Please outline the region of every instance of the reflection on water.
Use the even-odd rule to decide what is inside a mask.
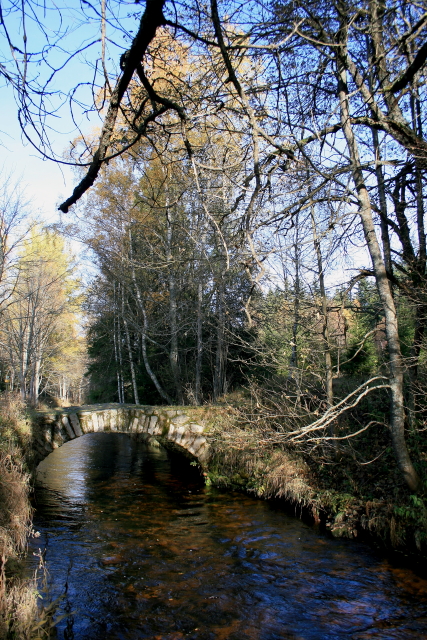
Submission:
[[[197,470],[185,461],[119,434],[94,433],[81,437],[55,451],[40,465],[35,527],[42,533],[36,544],[46,545],[52,598],[65,593],[59,613],[68,615],[58,624],[58,637],[65,640],[116,640],[197,638],[201,640],[286,639],[419,639],[427,636],[427,583],[407,570],[395,569],[364,546],[353,542],[330,540],[269,504],[241,494],[231,494],[204,487]]]

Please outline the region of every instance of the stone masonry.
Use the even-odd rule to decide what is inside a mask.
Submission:
[[[135,434],[147,434],[147,438],[153,437],[165,445],[169,443],[184,450],[193,456],[203,465],[208,459],[209,445],[206,436],[207,427],[197,423],[180,408],[136,405],[101,404],[99,405],[86,405],[64,409],[59,409],[52,412],[39,412],[34,421],[33,450],[37,464],[51,452],[66,442],[91,432],[113,432]]]

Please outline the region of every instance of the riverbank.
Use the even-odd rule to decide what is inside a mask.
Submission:
[[[22,403],[14,395],[3,394],[0,399],[0,639],[13,640],[31,640],[43,637],[48,638],[51,619],[44,608],[38,608],[40,570],[30,579],[24,577],[23,559],[27,550],[29,535],[36,535],[32,528],[33,509],[31,503],[32,480],[34,469],[32,465],[32,418]]]
[[[417,640],[427,634],[427,582],[405,568],[398,568],[364,544],[328,538],[285,510],[282,504],[255,498],[242,492],[220,490],[205,486],[196,465],[155,445],[143,434],[132,438],[123,433],[92,432],[54,451],[40,466],[36,491],[37,511],[34,521],[40,531],[40,543],[46,544],[51,598],[64,596],[57,606],[58,637],[91,640],[147,638],[206,640],[210,638],[234,640],[288,637],[321,640],[327,637],[348,640],[349,629],[354,637],[391,637]]]
[[[206,483],[222,488],[243,491],[262,499],[278,499],[292,509],[293,513],[330,532],[333,537],[358,538],[368,537],[370,541],[381,545],[388,552],[393,551],[427,561],[427,514],[423,494],[411,495],[402,482],[389,447],[386,432],[366,432],[357,450],[375,458],[368,464],[352,455],[352,447],[347,445],[332,449],[319,448],[310,451],[284,444],[267,424],[246,419],[248,412],[244,398],[231,398],[215,406],[159,408],[158,434],[139,434],[151,438],[157,438],[167,446],[177,446],[184,436],[180,431],[189,427],[187,456],[194,452],[193,439],[206,440],[209,446],[199,461]],[[37,637],[39,625],[49,625],[48,615],[37,608],[37,588],[35,579],[24,581],[20,579],[19,559],[25,551],[27,539],[31,532],[31,508],[30,501],[31,473],[36,463],[52,449],[52,444],[42,452],[35,446],[46,438],[55,438],[54,419],[61,421],[62,409],[49,413],[49,429],[43,413],[36,420],[12,397],[3,397],[2,401],[0,431],[0,516],[1,546],[0,637],[17,639]],[[127,412],[135,420],[135,405],[113,406],[114,411]],[[150,415],[144,419],[151,425],[153,411],[158,409],[146,407]],[[373,455],[378,445],[385,449],[380,456]],[[94,406],[94,412],[104,410],[105,406]],[[166,434],[177,442],[172,445]],[[130,432],[129,424],[123,431]],[[91,412],[87,406],[83,413]]]
[[[279,422],[260,412],[249,393],[240,392],[228,396],[216,405],[160,407],[112,404],[84,406],[39,413],[39,419],[34,422],[34,454],[42,458],[65,441],[91,431],[119,431],[157,438],[166,446],[185,451],[200,463],[207,482],[219,487],[238,489],[264,499],[280,499],[287,502],[297,515],[304,513],[313,523],[327,529],[335,537],[357,538],[368,537],[388,550],[397,550],[401,553],[427,557],[427,513],[425,498],[427,449],[416,431],[408,433],[408,443],[422,481],[421,491],[415,495],[409,492],[396,465],[385,420],[376,420],[373,429],[359,429],[375,415],[380,418],[385,406],[383,397],[372,394],[366,401],[334,425],[335,433],[340,439],[332,445],[326,441],[310,447],[303,443],[291,444],[286,437],[287,424],[282,428]],[[345,435],[358,429],[362,432],[355,438],[346,439]],[[289,421],[292,412],[281,406],[285,420]],[[310,424],[316,417],[308,410],[305,418]]]
[[[355,457],[351,444],[327,450],[319,448],[309,451],[290,445],[281,444],[271,431],[255,428],[252,422],[244,422],[241,402],[217,407],[214,413],[207,407],[204,419],[209,425],[210,457],[205,471],[207,482],[217,487],[243,491],[263,499],[281,499],[292,508],[297,516],[303,516],[313,524],[319,526],[336,538],[365,539],[386,551],[419,559],[427,568],[427,511],[424,490],[415,495],[409,492],[397,468],[388,439],[388,433],[366,432],[358,443],[359,451],[366,454],[365,461]],[[426,455],[417,439],[416,447],[422,463]],[[418,468],[424,485],[425,464],[419,464]],[[377,459],[374,453],[380,446],[384,449]],[[204,422],[199,414],[198,420]]]

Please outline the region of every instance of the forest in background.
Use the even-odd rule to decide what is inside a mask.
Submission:
[[[427,17],[425,2],[368,1],[306,2],[159,2],[149,1],[123,15],[123,3],[102,2],[99,13],[90,5],[77,10],[79,29],[91,25],[99,37],[87,46],[87,81],[53,86],[65,68],[82,50],[76,40],[65,60],[66,16],[49,35],[43,28],[43,17],[32,4],[32,25],[49,45],[41,54],[26,49],[10,60],[5,54],[0,73],[15,89],[23,132],[46,157],[54,158],[47,122],[57,114],[53,105],[71,103],[74,124],[77,110],[99,114],[100,130],[80,131],[65,154],[55,160],[76,165],[78,183],[72,195],[60,205],[63,233],[86,243],[99,272],[86,298],[91,399],[188,404],[216,402],[238,389],[243,421],[261,430],[260,442],[268,439],[334,458],[344,450],[359,463],[381,458],[393,469],[387,442],[390,437],[395,463],[411,492],[422,490],[424,476],[426,268],[425,199],[426,142],[425,137],[425,77]],[[17,23],[24,25],[27,12],[11,3],[4,13],[3,32],[10,43]],[[28,373],[28,396],[35,386]],[[97,52],[91,60],[89,48],[96,43]]]
[[[22,402],[32,407],[39,407],[42,400],[63,404],[73,403],[80,404],[84,398],[87,385],[85,374],[87,367],[86,346],[81,305],[82,293],[69,247],[61,233],[31,220],[25,198],[11,176],[2,175],[2,184],[0,192],[0,390],[6,394],[17,394]]]
[[[425,463],[420,444],[425,426],[425,272],[426,268],[425,209],[425,105],[426,13],[423,3],[270,3],[253,2],[240,6],[212,1],[209,6],[196,3],[188,14],[177,2],[174,20],[147,2],[137,35],[121,61],[122,72],[114,89],[106,82],[101,93],[104,123],[101,133],[75,139],[69,158],[90,163],[71,197],[59,207],[65,214],[76,202],[77,231],[70,222],[67,229],[89,244],[100,272],[86,303],[93,320],[89,332],[93,399],[143,402],[190,403],[215,402],[234,390],[247,389],[240,401],[246,422],[267,429],[271,439],[300,445],[305,451],[346,450],[358,460],[358,444],[367,436],[373,460],[386,454],[385,434],[389,433],[398,468],[411,491],[418,490]],[[146,35],[142,57],[135,59],[139,36]]]

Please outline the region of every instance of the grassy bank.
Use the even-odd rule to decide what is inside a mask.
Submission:
[[[339,446],[319,446],[309,449],[299,444],[285,443],[268,420],[256,419],[246,397],[231,398],[214,412],[206,409],[206,419],[210,424],[211,456],[207,472],[207,481],[219,487],[243,490],[263,499],[282,499],[294,507],[297,514],[304,513],[313,523],[321,525],[335,537],[360,538],[367,537],[389,550],[421,556],[427,561],[427,499],[426,467],[427,451],[416,433],[409,433],[408,439],[423,485],[421,491],[414,496],[408,491],[397,468],[389,442],[389,435],[385,426],[366,431],[357,439],[341,442]],[[349,416],[335,427],[337,433],[345,433],[349,428],[349,420],[364,420],[363,415]],[[372,405],[366,408],[372,415]]]
[[[31,640],[39,638],[48,638],[50,623],[44,610],[38,607],[38,580],[36,574],[30,579],[23,577],[22,560],[26,552],[28,538],[32,533],[32,509],[30,501],[31,479],[31,418],[24,406],[15,395],[3,394],[0,398],[0,638],[10,640]]]

